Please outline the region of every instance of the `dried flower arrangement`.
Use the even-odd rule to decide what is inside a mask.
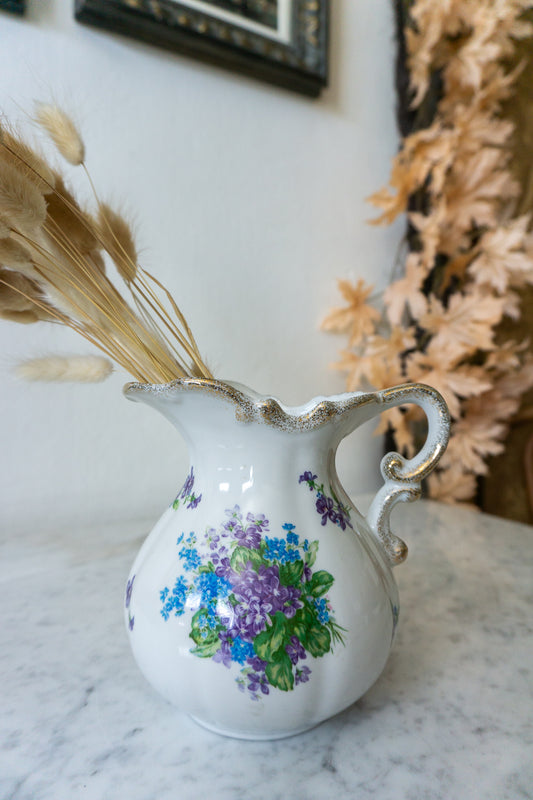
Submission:
[[[29,324],[43,320],[68,326],[105,353],[104,357],[95,356],[35,359],[20,365],[19,374],[28,379],[94,381],[102,380],[112,371],[111,359],[141,382],[162,383],[188,375],[212,377],[201,357],[189,326],[171,295],[159,281],[139,266],[133,234],[124,218],[95,195],[96,213],[83,208],[67,186],[63,175],[36,149],[25,141],[15,128],[2,121],[0,125],[0,318]],[[70,118],[56,106],[41,104],[36,106],[35,121],[50,138],[62,157],[73,166],[81,166],[93,186],[85,165],[85,149],[81,136]],[[111,263],[115,266],[116,278],[110,278]],[[120,292],[116,285],[117,279],[124,288]]]
[[[379,389],[402,382],[419,381],[439,389],[448,403],[453,420],[451,440],[446,454],[428,481],[428,496],[451,503],[470,501],[476,493],[477,477],[486,473],[488,456],[502,452],[509,422],[519,408],[522,394],[533,385],[533,360],[524,341],[502,340],[497,328],[505,317],[520,318],[520,289],[533,283],[533,240],[530,215],[514,213],[518,187],[509,170],[512,124],[501,117],[502,102],[511,96],[520,70],[507,65],[517,40],[533,35],[533,25],[522,17],[532,3],[522,0],[435,3],[431,0],[396,0],[400,19],[408,22],[401,30],[407,58],[411,106],[403,125],[401,147],[393,162],[389,187],[376,192],[369,200],[383,212],[374,224],[388,224],[404,211],[408,220],[407,249],[404,274],[391,282],[381,297],[370,297],[373,287],[342,280],[338,285],[348,305],[332,311],[322,323],[325,330],[349,333],[348,347],[335,367],[346,372],[349,390],[366,383]],[[410,456],[423,434],[418,408],[387,411],[377,432],[392,432],[396,447]]]

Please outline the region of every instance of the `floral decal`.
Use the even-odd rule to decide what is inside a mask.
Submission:
[[[128,611],[128,626],[130,631],[132,631],[134,627],[134,616],[132,616],[130,608],[133,586],[135,578],[135,574],[127,583],[125,597],[125,607]]]
[[[312,473],[312,471],[306,471],[299,476],[299,483],[306,483],[311,491],[315,491],[317,495],[316,504],[316,510],[321,516],[321,524],[325,526],[328,520],[334,523],[344,530],[348,527],[353,528],[349,515],[349,509],[342,505],[338,500],[330,485],[330,492],[332,496],[328,496],[324,490],[324,484],[317,483],[317,475]]]
[[[161,614],[165,621],[171,616],[182,616],[188,609],[192,614],[190,637],[195,644],[189,651],[200,658],[208,658],[228,668],[237,665],[240,673],[236,679],[239,689],[255,700],[270,693],[271,688],[287,691],[309,680],[312,670],[305,662],[309,655],[318,658],[333,650],[334,643],[343,643],[342,629],[335,621],[327,594],[334,582],[333,576],[325,570],[312,571],[318,550],[318,541],[301,540],[293,524],[285,523],[279,537],[269,536],[269,520],[262,514],[244,513],[238,505],[226,511],[226,519],[216,528],[208,528],[202,536],[181,534],[177,541],[178,555],[183,570],[172,589],[166,587],[160,592]]]
[[[176,497],[172,504],[172,509],[177,510],[183,502],[189,510],[197,507],[201,500],[202,496],[200,493],[197,497],[193,491],[194,481],[194,476],[193,467],[191,466],[190,472],[182,488]]]

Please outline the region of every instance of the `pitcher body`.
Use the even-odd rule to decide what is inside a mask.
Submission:
[[[398,621],[399,599],[391,567],[404,554],[382,518],[396,501],[418,493],[414,481],[389,478],[387,495],[379,497],[368,522],[355,508],[340,485],[335,469],[335,450],[346,432],[368,417],[377,395],[342,395],[335,398],[319,398],[304,407],[289,410],[271,398],[262,398],[234,384],[186,380],[162,388],[131,386],[127,394],[157,407],[176,425],[188,442],[192,465],[184,484],[141,548],[128,579],[125,605],[126,621],[135,658],[148,680],[164,697],[205,726],[220,733],[256,740],[288,736],[313,726],[352,704],[374,683],[386,663]],[[438,416],[444,434],[445,416],[440,405]]]

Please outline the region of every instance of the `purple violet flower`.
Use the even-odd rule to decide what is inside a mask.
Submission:
[[[312,473],[311,471],[306,471],[301,475],[299,477],[299,483],[308,482],[306,483],[312,484],[312,483],[317,477],[317,475]],[[312,492],[313,488],[311,484],[309,487]]]
[[[284,604],[291,599],[290,587],[285,587],[280,583],[278,566],[274,565],[267,567],[261,565],[257,573],[249,561],[242,573],[235,573],[235,580],[233,580],[233,590],[235,597],[243,603],[250,603],[255,600],[269,606],[269,613],[273,614],[279,610],[284,610]]]
[[[250,512],[248,512],[247,517],[247,521],[257,528],[259,530],[268,530],[269,521],[264,514],[260,514],[254,515]]]
[[[223,524],[223,528],[231,531],[238,525],[242,526],[242,516],[239,505],[235,505],[232,509],[226,509],[225,514],[230,518],[227,522]]]
[[[258,579],[258,575],[253,567],[252,562],[248,561],[243,569],[240,573],[232,570],[229,578],[232,584],[234,593],[237,599],[245,602],[249,600],[257,594],[257,589],[255,585]]]
[[[214,528],[210,528],[205,534],[205,538],[211,550],[217,549],[217,544],[220,540],[220,536],[219,536]]]
[[[261,659],[257,656],[247,658],[247,663],[251,666],[254,671],[258,673],[265,672],[266,667],[268,662]]]
[[[194,484],[194,480],[193,467],[191,467],[191,470],[186,480],[179,496],[183,498],[189,495],[192,489]]]
[[[252,549],[258,549],[261,542],[261,536],[260,529],[254,526],[249,526],[244,531],[242,527],[235,528],[234,532],[234,536],[240,545]]]
[[[316,502],[316,509],[318,513],[322,515],[321,523],[324,527],[329,517],[330,521],[336,522],[336,513],[334,509],[334,503],[332,498],[326,497],[319,493]]]
[[[242,525],[240,520],[233,518],[223,524],[224,529],[231,534],[235,535],[235,532],[242,529]]]
[[[223,545],[216,549],[216,545],[210,544],[214,551],[211,555],[211,561],[215,566],[221,563],[221,559],[224,559],[227,555],[227,547]]]
[[[285,611],[285,604],[290,601],[290,588],[280,584],[277,579],[273,579],[270,590],[270,596],[272,603],[272,614],[274,614],[278,611]]]
[[[232,619],[229,623],[228,634],[234,638],[240,638],[246,641],[250,641],[254,638],[249,636],[248,626],[246,625],[245,612],[241,606],[236,606],[235,613]]]
[[[304,667],[296,669],[295,680],[295,684],[304,683],[309,681],[309,676],[311,673],[310,667],[305,666]]]
[[[336,513],[333,518],[332,521],[336,523],[343,530],[347,529],[346,528],[346,523],[342,515],[343,514]]]
[[[130,607],[133,585],[135,578],[135,574],[127,583],[125,598],[125,607],[128,608]]]
[[[294,586],[287,587],[288,595],[283,611],[286,617],[290,619],[293,618],[297,610],[303,607],[303,603],[300,602],[301,590]]]
[[[193,494],[192,494],[189,502],[187,505],[187,509],[195,509],[198,505],[200,502],[202,498],[202,494],[201,494],[197,497]]]
[[[248,687],[249,691],[255,694],[260,689],[264,695],[269,695],[269,690],[268,681],[265,674],[250,673],[247,677],[248,677],[249,683]]]
[[[348,512],[343,508],[340,504],[336,515],[336,523],[340,526],[342,530],[345,530],[347,525],[348,527],[353,528],[352,524],[349,518]]]
[[[272,605],[269,603],[261,603],[257,600],[253,599],[249,604],[249,606],[245,621],[247,628],[253,638],[265,629],[267,620],[272,609]]]
[[[293,665],[296,665],[301,658],[302,660],[306,659],[306,653],[305,649],[297,637],[293,635],[290,640],[290,644],[286,645],[285,649]]]
[[[230,668],[232,663],[231,647],[228,641],[223,641],[220,648],[216,651],[212,658],[216,663],[222,663],[225,667]]]
[[[247,592],[252,592],[248,596],[270,601],[272,597],[276,598],[280,603],[283,595],[280,592],[279,569],[277,565],[273,565],[266,567],[264,564],[260,566],[258,572],[255,572],[250,562],[248,562],[245,579],[246,582],[243,588]],[[241,576],[245,575],[244,571]]]
[[[227,579],[231,579],[230,576],[234,574],[228,557],[223,557],[218,565],[216,566],[215,571],[216,575]]]

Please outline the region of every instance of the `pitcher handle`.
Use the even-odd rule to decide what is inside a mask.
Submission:
[[[383,457],[380,467],[385,483],[373,499],[367,514],[367,521],[372,531],[383,547],[392,566],[402,563],[406,559],[408,550],[407,545],[390,531],[390,515],[393,508],[398,502],[413,501],[421,496],[421,480],[431,472],[446,449],[450,428],[450,416],[445,402],[439,392],[428,386],[420,384],[406,384],[375,393],[377,401],[382,407],[380,411],[410,403],[418,405],[425,412],[428,422],[428,432],[425,444],[417,455],[410,459],[406,459],[397,452],[389,452]]]

